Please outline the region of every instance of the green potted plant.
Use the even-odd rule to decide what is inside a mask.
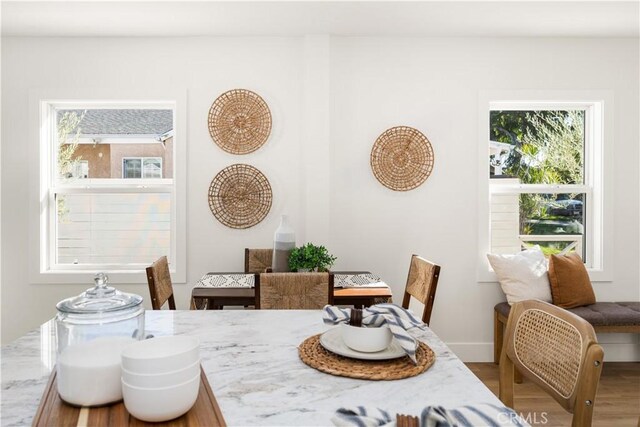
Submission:
[[[308,243],[300,247],[293,249],[288,260],[288,264],[291,271],[320,271],[318,272],[327,271],[334,264],[336,257],[330,254],[324,246],[316,246],[311,243]]]

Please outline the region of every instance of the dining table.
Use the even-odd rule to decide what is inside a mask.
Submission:
[[[331,326],[322,323],[322,310],[188,310],[182,311],[157,310],[145,312],[145,332],[153,336],[186,335],[197,337],[200,343],[201,365],[228,426],[329,426],[336,409],[363,405],[380,408],[393,413],[418,415],[426,405],[441,405],[448,408],[481,403],[503,406],[498,399],[462,362],[429,327],[419,330],[415,337],[429,346],[437,357],[429,370],[411,378],[389,381],[373,381],[336,376],[321,372],[303,363],[298,354],[298,347],[307,337],[327,331]],[[31,425],[56,360],[55,347],[55,322],[51,320],[14,341],[3,346],[1,351],[2,389],[0,410],[2,427]]]
[[[191,308],[196,309],[200,308],[221,309],[226,306],[251,306],[255,304],[255,287],[204,287],[196,285],[192,288],[191,297]],[[392,302],[392,291],[383,281],[380,286],[373,287],[367,286],[341,286],[338,279],[338,286],[334,287],[333,294],[333,303],[337,305],[347,305],[359,308],[367,307],[382,301],[387,302]],[[337,271],[333,273],[335,277],[342,277],[358,275],[371,275],[369,271]],[[221,272],[208,272],[203,277],[215,275],[227,276],[242,275],[247,273]]]

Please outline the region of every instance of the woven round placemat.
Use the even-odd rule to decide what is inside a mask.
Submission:
[[[229,227],[240,229],[248,228],[257,224],[263,220],[270,210],[272,203],[272,191],[269,181],[259,170],[252,166],[244,164],[234,164],[222,170],[215,176],[210,185],[208,195],[209,206],[213,214],[220,222]]]
[[[416,129],[405,126],[397,126],[387,130],[378,137],[372,149],[370,159],[372,171],[377,180],[388,188],[397,191],[408,191],[420,186],[428,178],[432,171],[434,163],[434,155],[432,147],[426,136]]]
[[[266,102],[257,94],[245,89],[233,89],[222,94],[216,99],[209,110],[208,121],[209,132],[214,142],[224,150],[233,154],[246,154],[255,151],[265,143],[270,135],[272,123],[271,114]]]
[[[385,360],[366,360],[354,359],[338,355],[327,350],[320,343],[320,334],[308,338],[298,347],[300,359],[309,366],[318,370],[332,375],[369,380],[394,380],[412,377],[420,374],[428,369],[435,361],[435,353],[424,343],[420,341],[416,354],[418,364],[416,365],[407,357]]]

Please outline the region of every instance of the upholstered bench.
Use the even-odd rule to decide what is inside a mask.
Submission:
[[[640,333],[640,302],[598,302],[594,304],[568,309],[567,310],[588,321],[593,327],[595,332],[608,333]],[[504,329],[506,326],[510,310],[510,306],[507,302],[503,302],[496,305],[494,309],[494,361],[497,365],[500,359],[503,343]]]

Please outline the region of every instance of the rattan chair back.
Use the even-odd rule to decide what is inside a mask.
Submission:
[[[257,249],[245,248],[244,268],[244,272],[248,274],[252,273],[257,274],[266,272],[268,268],[272,268],[273,249]]]
[[[573,426],[590,426],[593,412],[597,388],[601,372],[604,352],[599,344],[592,326],[585,320],[559,307],[538,300],[530,300],[514,304],[511,309],[505,334],[505,343],[501,357],[500,368],[500,398],[508,407],[513,407],[513,384],[514,368],[538,385],[550,395],[567,411],[573,413]]]
[[[412,255],[402,306],[408,310],[410,301],[412,296],[424,305],[422,320],[424,323],[429,324],[433,307],[437,285],[440,273],[440,266],[433,263],[417,255]]]
[[[152,306],[153,310],[160,310],[163,305],[168,301],[169,309],[174,311],[176,308],[172,285],[168,263],[166,256],[162,256],[149,267],[146,268],[147,279],[150,293]]]
[[[334,280],[333,273],[318,273],[314,272],[306,273],[290,273],[263,273],[257,276],[256,287],[256,309],[321,309],[327,304],[332,304]]]

